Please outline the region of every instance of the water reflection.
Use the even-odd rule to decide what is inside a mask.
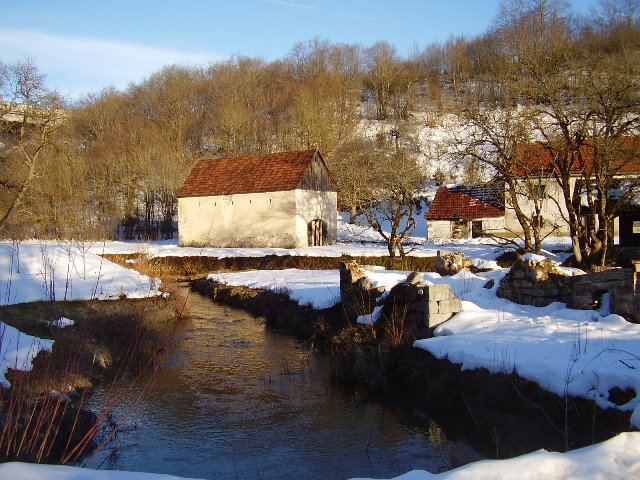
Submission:
[[[438,471],[481,457],[462,441],[454,441],[424,412],[416,411],[406,399],[388,399],[383,402],[372,402],[356,392],[347,393],[330,382],[327,365],[323,358],[308,351],[291,337],[266,329],[263,321],[244,312],[215,304],[208,299],[195,294],[190,297],[192,317],[190,325],[181,332],[177,351],[159,370],[151,392],[139,406],[130,430],[119,438],[113,454],[105,448],[92,463],[93,467],[151,472],[210,479],[261,478],[306,478],[343,479],[356,476],[391,477],[416,468]]]

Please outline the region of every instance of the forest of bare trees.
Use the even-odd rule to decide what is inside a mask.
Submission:
[[[171,238],[174,234],[177,190],[196,159],[318,147],[329,161],[340,189],[340,207],[355,214],[392,199],[398,183],[405,202],[423,181],[410,135],[403,126],[419,111],[435,122],[445,113],[455,113],[478,133],[470,144],[460,146],[461,159],[488,164],[498,177],[508,177],[517,147],[536,139],[558,161],[560,182],[573,167],[572,161],[586,141],[596,142],[601,168],[596,178],[583,178],[600,193],[590,197],[594,228],[588,233],[578,221],[575,186],[567,184],[565,193],[576,257],[600,263],[607,248],[607,224],[615,209],[606,200],[621,153],[616,151],[617,139],[638,133],[639,0],[602,0],[587,17],[574,17],[566,0],[504,0],[489,31],[475,38],[456,37],[401,56],[391,44],[382,42],[366,47],[317,39],[295,45],[286,57],[269,63],[255,58],[237,57],[201,68],[169,66],[121,92],[110,88],[67,104],[44,84],[44,75],[31,60],[0,65],[0,212],[1,235],[18,238]],[[386,120],[391,135],[365,140],[356,133],[360,119]],[[535,218],[523,218],[529,249],[540,245]],[[498,118],[487,111],[510,112]],[[534,126],[523,127],[524,118]]]

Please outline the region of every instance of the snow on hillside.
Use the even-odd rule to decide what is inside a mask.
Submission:
[[[424,168],[428,178],[434,178],[437,170],[441,171],[445,176],[448,182],[463,182],[465,175],[465,165],[451,155],[450,142],[456,138],[465,138],[468,134],[458,117],[454,114],[439,115],[423,112],[414,112],[409,120],[403,124],[406,137],[413,140],[412,144],[417,147],[417,159]],[[397,123],[389,120],[361,119],[356,129],[356,134],[371,140],[375,139],[380,135],[390,136],[392,130],[397,128]]]

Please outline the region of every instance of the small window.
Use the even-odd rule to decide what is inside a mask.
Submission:
[[[536,199],[540,200],[544,200],[545,199],[547,195],[546,190],[546,184],[539,184],[536,189],[535,192]]]

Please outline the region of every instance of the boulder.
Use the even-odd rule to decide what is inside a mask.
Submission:
[[[436,272],[444,276],[453,275],[463,270],[470,270],[474,263],[470,259],[466,258],[463,252],[451,252],[439,250],[436,257]]]

